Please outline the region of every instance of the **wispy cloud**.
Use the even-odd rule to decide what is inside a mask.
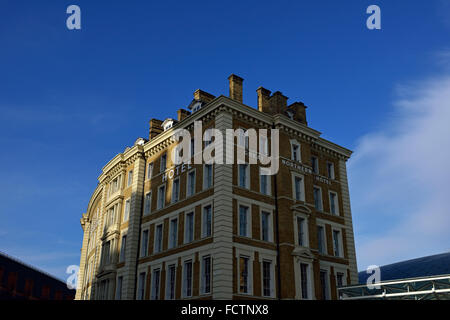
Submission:
[[[349,165],[349,169],[353,211],[356,231],[356,240],[359,267],[364,268],[371,264],[381,265],[406,259],[450,250],[450,211],[449,207],[450,183],[450,73],[399,87],[397,89],[398,98],[394,104],[394,110],[379,131],[371,133],[361,138]],[[443,56],[450,57],[448,52]]]

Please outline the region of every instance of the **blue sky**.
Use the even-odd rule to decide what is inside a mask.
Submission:
[[[349,165],[350,183],[359,268],[364,268],[371,264],[382,264],[449,250],[448,219],[445,203],[448,192],[449,128],[450,66],[450,1],[111,1],[40,1],[0,0],[0,141],[3,152],[0,158],[0,249],[64,279],[67,265],[78,264],[82,235],[79,219],[85,210],[103,165],[137,138],[148,136],[148,119],[175,116],[177,109],[187,106],[198,87],[215,95],[228,94],[227,75],[234,73],[244,77],[244,103],[256,106],[256,88],[263,86],[273,91],[280,90],[293,101],[303,101],[308,107],[309,126],[322,132],[324,137],[356,151]],[[82,13],[82,31],[69,31],[66,27],[66,8],[73,3],[79,5]],[[366,8],[373,3],[381,7],[382,30],[366,29]]]

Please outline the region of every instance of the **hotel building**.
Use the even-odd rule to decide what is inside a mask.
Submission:
[[[273,93],[261,87],[257,89],[257,109],[243,104],[243,79],[232,74],[229,78],[229,96],[214,96],[201,90],[195,91],[193,100],[187,109],[179,109],[176,119],[150,120],[149,139],[138,138],[132,147],[119,154],[104,166],[97,186],[81,219],[81,224],[84,231],[76,299],[331,299],[337,299],[337,287],[358,283],[356,259],[346,166],[352,152],[320,137],[321,133],[308,126],[305,105],[299,101],[288,105],[288,98],[278,91]],[[191,164],[173,165],[171,154],[177,143],[173,139],[174,130],[183,128],[193,133],[195,121],[201,121],[203,129],[214,128],[223,132],[227,129],[268,129],[275,128],[279,130],[279,172],[273,176],[260,175],[260,166],[252,164]],[[268,148],[272,141],[259,139],[259,150]]]

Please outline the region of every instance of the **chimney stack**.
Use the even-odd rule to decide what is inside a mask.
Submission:
[[[288,97],[284,96],[280,91],[276,91],[272,96],[271,95],[270,102],[273,112],[277,114],[283,114],[285,111],[287,107],[287,103]]]
[[[198,101],[200,101],[204,103],[207,103],[215,99],[215,96],[199,89],[197,89],[194,93],[194,99]]]
[[[163,132],[162,123],[162,121],[157,119],[154,119],[154,118],[150,120],[149,141],[155,137],[162,132]]]
[[[260,87],[256,90],[257,92],[257,103],[258,109],[260,112],[271,113],[269,99],[270,99],[271,91],[266,89],[262,87]]]
[[[232,74],[228,77],[229,81],[229,97],[234,100],[239,101],[237,102],[243,103],[243,81],[244,79],[236,75]]]
[[[179,122],[183,120],[189,116],[192,113],[184,109],[179,109],[177,113],[177,119]]]

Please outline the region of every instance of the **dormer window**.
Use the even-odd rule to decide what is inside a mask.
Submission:
[[[289,110],[287,111],[286,112],[287,116],[292,120],[294,120],[294,115],[293,111]]]
[[[194,99],[188,107],[191,111],[193,113],[201,109],[201,108],[203,104],[201,101],[197,100]]]
[[[165,131],[173,127],[173,125],[177,122],[173,119],[169,118],[165,120],[162,124],[163,130]]]

